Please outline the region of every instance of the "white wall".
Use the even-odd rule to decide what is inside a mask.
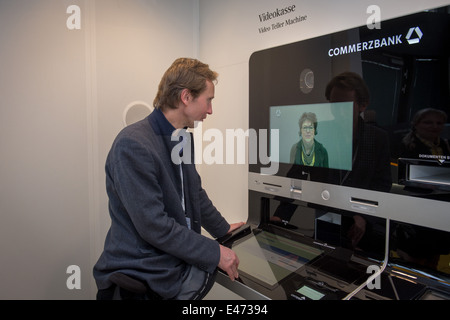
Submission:
[[[1,152],[0,173],[0,251],[1,255],[0,298],[55,298],[82,297],[82,292],[68,292],[65,283],[67,266],[78,263],[86,272],[89,265],[89,223],[87,141],[85,69],[84,54],[85,46],[83,33],[70,33],[65,25],[66,7],[61,0],[56,6],[54,1],[0,1],[0,148]],[[82,286],[88,286],[88,276],[82,278]]]
[[[93,299],[96,290],[92,277],[92,267],[101,252],[109,221],[104,183],[104,161],[113,139],[122,127],[122,114],[126,106],[134,101],[143,101],[151,105],[160,77],[174,59],[180,56],[196,56],[198,45],[198,0],[158,0],[148,1],[132,0],[13,0],[0,0],[0,146],[1,150],[0,171],[0,252],[1,256],[0,299]],[[66,268],[71,265],[79,265],[81,272],[81,290],[68,290]],[[81,8],[81,30],[69,30],[65,24],[72,14],[65,11],[73,3]]]
[[[214,115],[205,122],[204,129],[248,128],[248,59],[254,51],[364,24],[367,18],[365,10],[372,1],[284,1],[252,0],[245,1],[223,0],[0,0],[0,252],[1,256],[0,299],[93,299],[96,291],[92,276],[92,267],[101,252],[105,235],[110,223],[104,184],[104,161],[113,139],[121,128],[123,111],[132,101],[143,101],[151,105],[161,75],[175,58],[182,56],[199,57],[220,73],[214,106]],[[230,221],[247,220],[247,165],[201,165],[200,169],[204,184],[215,204]],[[309,16],[305,22],[265,34],[259,34],[259,14],[282,6],[296,4],[298,14]],[[384,1],[377,1],[382,10],[382,19],[442,4],[450,1]],[[77,264],[81,270],[81,290],[68,290],[66,268]],[[69,30],[65,22],[72,16],[65,11],[73,4],[81,8],[81,30]]]
[[[371,5],[378,5],[381,10],[381,19],[384,20],[427,9],[450,4],[449,0],[395,0],[364,0],[360,1],[348,0],[337,1],[323,0],[308,1],[302,0],[253,0],[249,1],[229,0],[200,0],[200,44],[199,57],[216,68],[220,75],[213,107],[215,113],[203,124],[203,131],[213,128],[218,128],[225,134],[225,129],[248,128],[248,62],[252,53],[264,49],[348,29],[366,24],[370,14],[367,14],[367,8]],[[204,186],[219,209],[232,221],[247,220],[247,206],[248,171],[246,165],[211,165],[201,164],[200,169],[202,174]],[[284,22],[287,17],[274,18],[268,22],[260,22],[259,15],[268,11],[272,12],[279,8],[284,8],[295,4],[295,14],[289,14],[290,19],[299,16],[308,16],[305,21],[262,33],[258,29],[265,26],[271,27],[271,23]]]

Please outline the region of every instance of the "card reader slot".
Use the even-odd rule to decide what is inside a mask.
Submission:
[[[263,185],[265,185],[273,187],[282,188],[282,186],[280,185],[270,183],[264,182],[263,181]]]

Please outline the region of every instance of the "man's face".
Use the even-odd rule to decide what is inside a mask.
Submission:
[[[206,88],[199,96],[195,98],[191,98],[187,101],[185,111],[184,111],[187,123],[186,124],[188,127],[193,128],[196,121],[203,121],[207,116],[212,114],[212,101],[214,98],[215,91],[215,87],[212,82],[207,80],[206,83]]]
[[[330,95],[330,102],[346,102],[353,101],[353,119],[354,135],[356,132],[356,130],[360,113],[364,111],[366,108],[365,106],[361,106],[356,102],[355,91],[353,90],[347,90],[336,87],[335,87],[331,90]]]

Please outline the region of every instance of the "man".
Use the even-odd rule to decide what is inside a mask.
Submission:
[[[369,105],[370,99],[370,95],[369,90],[363,79],[359,74],[352,72],[344,72],[333,78],[327,85],[325,95],[330,102],[348,102],[353,101],[353,155],[352,170],[345,175],[336,179],[338,184],[353,187],[379,191],[389,192],[392,184],[390,164],[389,140],[386,132],[374,125],[366,123],[361,116]],[[375,246],[381,243],[384,245],[384,241],[374,241],[376,236],[375,229],[375,222],[372,223],[369,215],[365,218],[359,215],[355,215],[352,217],[342,216],[342,229],[345,234],[343,239],[346,239],[347,246],[353,248],[364,248],[366,251],[371,250],[378,252],[385,247],[379,248]]]
[[[353,72],[344,72],[333,78],[327,85],[325,95],[328,101],[333,102],[346,102],[353,101],[354,105],[353,109],[353,156],[352,171],[347,175],[340,179],[339,183],[343,185],[379,191],[389,192],[392,186],[392,182],[390,164],[390,153],[388,136],[385,131],[373,125],[366,123],[361,116],[366,110],[369,104],[369,91],[364,81],[361,76]]]
[[[175,61],[162,77],[154,103],[155,110],[145,119],[123,129],[114,141],[106,162],[106,186],[109,199],[109,209],[112,222],[105,241],[105,248],[94,268],[94,275],[99,290],[97,298],[123,298],[124,293],[130,294],[127,288],[118,288],[111,277],[119,273],[131,281],[143,283],[148,290],[141,298],[149,297],[149,292],[163,299],[202,299],[213,284],[216,267],[225,271],[233,281],[238,275],[238,258],[232,250],[221,245],[216,241],[200,234],[202,225],[213,237],[220,237],[241,226],[243,222],[230,225],[216,209],[201,186],[201,182],[193,161],[175,161],[172,150],[181,142],[172,135],[185,127],[192,128],[196,121],[202,121],[211,114],[217,76],[206,64],[194,59],[180,58]],[[186,144],[183,151],[193,155],[192,145]]]

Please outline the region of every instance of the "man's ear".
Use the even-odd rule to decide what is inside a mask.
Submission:
[[[191,94],[189,89],[183,89],[180,95],[180,100],[185,104],[187,104],[191,98]]]

